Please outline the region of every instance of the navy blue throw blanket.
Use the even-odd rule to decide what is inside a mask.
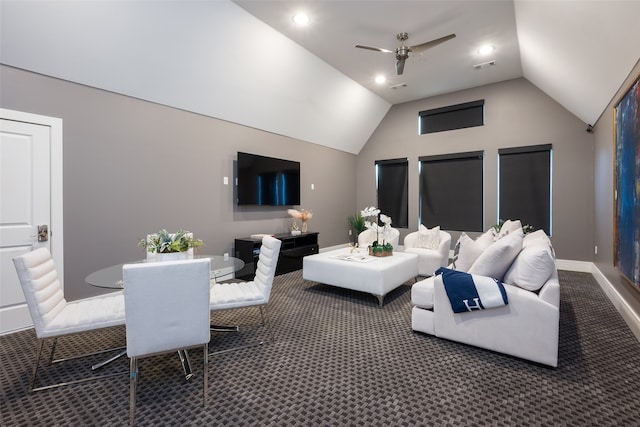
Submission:
[[[486,276],[472,275],[464,272],[448,269],[443,267],[436,270],[435,275],[442,274],[442,278],[446,293],[450,300],[453,312],[459,313],[498,307],[508,304],[507,295],[503,284],[497,280]]]

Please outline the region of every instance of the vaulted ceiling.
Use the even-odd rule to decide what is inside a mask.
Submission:
[[[357,154],[393,104],[521,77],[529,80],[586,123],[595,123],[640,57],[640,27],[636,22],[640,12],[640,0],[533,0],[443,0],[359,0],[296,1],[292,0],[141,1],[136,0],[75,2],[62,1],[0,0],[0,60],[3,64],[187,110]],[[358,44],[396,50],[396,33],[408,32],[408,45],[415,45],[453,33],[457,36],[420,54],[410,53],[401,76],[395,74],[395,55],[355,48]],[[310,14],[310,24],[304,29],[293,26],[291,18],[299,10]],[[491,56],[481,57],[476,50],[485,43],[496,47]],[[380,86],[372,80],[378,74],[385,74],[388,80]],[[474,67],[495,60],[495,66]]]
[[[399,103],[511,79],[523,76],[558,101],[586,123],[594,123],[631,69],[640,58],[640,1],[594,1],[490,0],[353,1],[242,0],[234,2],[343,73],[392,104]],[[395,73],[395,55],[356,49],[357,44],[385,48],[394,52],[398,45],[396,35],[401,32],[409,33],[408,46],[415,45],[450,34],[456,34],[455,38],[423,52],[409,55],[402,76]],[[306,12],[311,22],[305,27],[296,26],[291,17],[298,12]],[[494,46],[495,50],[487,55],[478,54],[478,49],[484,45]],[[374,77],[380,74],[388,76],[384,84],[375,84]]]

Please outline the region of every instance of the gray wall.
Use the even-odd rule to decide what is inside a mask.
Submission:
[[[357,163],[358,193],[358,206],[376,205],[374,160],[409,157],[409,229],[401,230],[401,237],[418,228],[418,160],[420,156],[484,150],[485,230],[497,222],[497,169],[499,148],[544,144],[553,144],[552,223],[552,240],[558,258],[572,260],[593,261],[593,155],[594,137],[585,131],[587,125],[525,79],[517,79],[504,82],[393,106],[358,156]],[[485,99],[485,126],[418,136],[418,111],[471,101]],[[454,244],[460,232],[451,232]]]
[[[613,285],[622,297],[640,317],[640,292],[634,289],[619,271],[613,266],[614,254],[613,244],[614,232],[614,207],[613,203],[614,175],[614,152],[613,111],[614,107],[640,74],[640,61],[621,85],[620,89],[606,109],[594,127],[595,145],[594,173],[595,177],[595,195],[594,212],[595,218],[594,229],[595,243],[598,247],[598,254],[594,256],[594,262],[598,268]]]
[[[240,209],[233,204],[233,187],[221,184],[225,175],[233,179],[233,164],[237,150],[298,160],[302,163],[302,206],[314,211],[309,230],[320,232],[320,246],[330,246],[348,241],[346,217],[365,206],[376,204],[374,160],[408,156],[410,163],[410,229],[401,230],[403,236],[417,228],[418,190],[417,163],[419,156],[485,149],[485,229],[497,221],[497,148],[553,143],[553,242],[559,258],[594,262],[628,302],[640,313],[640,294],[631,288],[613,267],[613,141],[611,105],[596,125],[594,135],[585,132],[586,125],[523,78],[515,80],[394,106],[357,156],[227,122],[0,65],[0,107],[64,119],[65,287],[70,300],[97,293],[83,282],[86,274],[105,266],[144,256],[136,242],[146,234],[162,227],[170,229],[188,228],[205,241],[207,253],[231,252],[234,238],[256,233],[284,233],[291,222],[283,209]],[[421,136],[417,134],[417,111],[478,99],[486,99],[486,126]],[[640,70],[638,65],[622,86],[626,89]],[[594,244],[598,246],[598,255],[593,255]]]
[[[144,250],[137,246],[138,239],[161,228],[172,230],[186,228],[205,241],[207,253],[220,254],[232,251],[233,239],[256,233],[280,233],[289,231],[291,219],[284,208],[238,208],[233,201],[233,185],[223,186],[223,177],[228,176],[232,184],[237,150],[301,161],[301,206],[314,212],[308,230],[320,232],[319,242],[322,247],[349,241],[347,218],[355,209],[356,187],[354,179],[355,155],[164,106],[8,67],[0,66],[0,107],[63,119],[65,263],[65,293],[72,300],[99,292],[84,282],[85,276],[93,271],[113,264],[144,257]]]

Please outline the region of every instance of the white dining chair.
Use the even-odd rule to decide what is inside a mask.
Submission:
[[[136,407],[136,391],[138,380],[138,359],[155,355],[202,346],[204,354],[203,369],[203,404],[206,406],[208,382],[208,343],[210,339],[209,323],[210,315],[208,300],[210,296],[210,258],[162,262],[127,264],[123,266],[123,274],[125,303],[127,354],[130,359],[130,424],[134,422]]]
[[[274,340],[267,309],[281,246],[282,241],[270,236],[264,236],[262,242],[254,280],[247,282],[219,283],[211,282],[210,311],[259,307],[262,323],[268,329],[269,337]],[[212,326],[213,331],[218,329]],[[223,328],[226,332],[230,329]],[[238,327],[231,330],[237,331]]]
[[[188,352],[182,349],[177,352],[182,365],[185,377],[187,381],[193,377],[191,364]],[[147,262],[158,261],[163,261],[163,256],[149,250],[146,250],[146,256]],[[184,259],[192,259],[194,256],[194,248],[190,247],[184,254]],[[148,234],[146,238],[148,242],[153,238],[157,237],[157,234]],[[186,237],[193,238],[193,233],[186,230],[185,235]],[[175,233],[171,233],[170,236],[175,236]]]
[[[61,362],[69,359],[53,360],[58,337],[121,325],[125,324],[124,299],[121,291],[105,295],[68,302],[64,297],[62,285],[58,278],[57,272],[51,254],[47,248],[43,247],[13,258],[14,265],[25,297],[28,309],[34,324],[35,332],[39,342],[32,374],[29,384],[29,391],[36,391],[117,375],[117,373],[106,375],[88,377],[40,387],[34,387],[45,341],[49,339],[53,339],[49,363]],[[88,355],[73,357],[75,358],[106,352],[104,350]]]

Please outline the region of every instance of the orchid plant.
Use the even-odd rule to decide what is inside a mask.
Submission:
[[[361,216],[366,219],[365,224],[365,228],[375,230],[376,234],[376,240],[373,244],[374,247],[379,246],[386,248],[385,242],[391,227],[392,219],[388,216],[381,213],[380,209],[373,206],[365,208],[361,212]],[[377,244],[379,243],[381,234],[382,236],[382,245]],[[379,224],[380,221],[382,225]]]

